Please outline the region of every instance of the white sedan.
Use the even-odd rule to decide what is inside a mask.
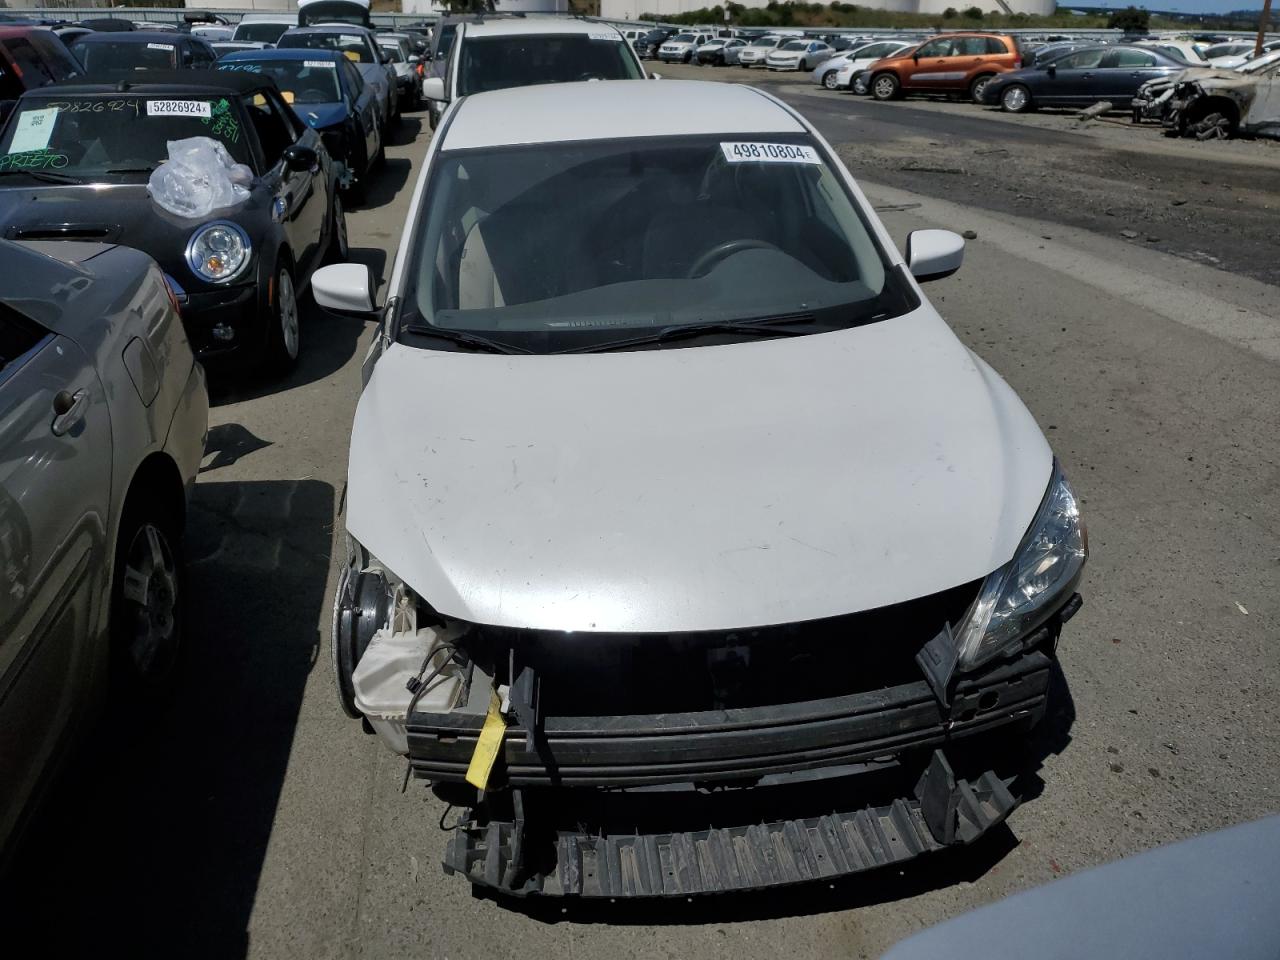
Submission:
[[[505,892],[595,897],[678,896],[800,882],[822,853],[826,879],[976,840],[1019,803],[998,773],[1011,740],[1046,715],[1060,627],[1075,611],[1088,546],[1075,495],[1033,417],[1008,385],[946,326],[921,287],[960,268],[965,242],[949,230],[916,230],[903,256],[833,149],[797,111],[766,93],[741,84],[617,82],[526,86],[455,99],[429,146],[382,307],[366,266],[340,263],[316,272],[311,286],[321,307],[379,320],[351,433],[346,520],[349,549],[335,600],[333,658],[339,701],[461,813],[444,857],[446,871]],[[617,833],[603,826],[611,790],[665,791],[661,817]],[[821,810],[797,800],[762,821],[745,794],[781,773],[790,785],[821,782]],[[824,838],[861,832],[901,839],[834,856]]]
[[[788,70],[807,71],[812,69],[819,63],[830,58],[833,50],[826,42],[800,39],[786,41],[765,57],[765,66],[771,70]]]

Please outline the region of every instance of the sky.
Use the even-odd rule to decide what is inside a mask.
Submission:
[[[1141,6],[1154,10],[1196,13],[1221,13],[1245,9],[1261,9],[1262,4],[1261,0],[1144,0],[1086,0],[1082,0],[1082,6],[1095,7],[1122,8],[1130,5]],[[1273,3],[1272,22],[1280,21],[1280,3]],[[1067,0],[1058,0],[1059,8],[1071,8],[1071,3]]]

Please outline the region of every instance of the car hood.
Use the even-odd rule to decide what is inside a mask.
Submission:
[[[348,114],[346,105],[340,101],[334,102],[295,104],[293,108],[296,114],[306,123],[313,128],[322,129],[344,122]]]
[[[33,183],[29,186],[7,186],[0,191],[0,235],[9,240],[60,239],[122,244],[143,250],[187,288],[203,286],[186,266],[184,252],[191,235],[201,223],[227,217],[227,211],[216,211],[208,217],[194,220],[181,218],[168,213],[151,201],[145,183],[66,185],[45,185]],[[270,204],[265,190],[255,183],[249,199],[235,208],[234,221],[244,226],[255,244],[258,231],[251,228],[256,219],[267,216],[262,207]]]
[[[1032,417],[1006,384],[961,344],[927,305],[907,317],[826,334],[706,347],[578,355],[518,356],[428,351],[393,344],[378,362],[357,407],[349,459],[348,530],[443,615],[494,625],[580,631],[666,632],[726,629],[828,617],[916,598],[980,578],[1010,559],[1044,495],[1053,456]]]

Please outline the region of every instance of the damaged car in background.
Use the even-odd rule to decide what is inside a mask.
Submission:
[[[313,276],[316,302],[330,310],[380,319],[352,429],[346,515],[348,554],[335,598],[332,651],[339,702],[451,806],[445,871],[503,893],[599,897],[681,896],[776,886],[852,874],[975,841],[1016,808],[1024,746],[1053,703],[1059,631],[1075,612],[1088,543],[1076,496],[1032,416],[1005,381],[955,337],[920,288],[959,269],[965,242],[947,230],[913,232],[904,259],[836,153],[798,112],[744,85],[678,82],[541,84],[456,99],[430,146],[382,307],[363,264],[332,264]]]
[[[1173,76],[1155,79],[1141,86],[1132,102],[1133,121],[1153,120],[1182,135],[1201,139],[1224,138],[1240,134],[1280,137],[1280,51],[1274,51],[1250,61],[1237,69],[1191,68]]]

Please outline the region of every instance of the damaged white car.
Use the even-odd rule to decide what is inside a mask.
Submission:
[[[919,287],[960,267],[964,241],[946,230],[912,233],[904,260],[835,152],[795,110],[750,86],[622,81],[525,87],[459,98],[445,114],[428,153],[382,309],[363,265],[339,264],[315,273],[313,291],[323,308],[381,317],[353,427],[346,508],[350,550],[335,602],[333,653],[339,699],[460,813],[446,848],[445,870],[505,893],[601,897],[681,896],[787,884],[868,870],[975,840],[1017,806],[1015,745],[1046,715],[1060,627],[1075,611],[1088,542],[1075,497],[1034,419],[1005,382],[952,334]]]
[[[1144,84],[1132,101],[1134,122],[1152,118],[1184,136],[1194,136],[1199,139],[1227,138],[1239,134],[1280,137],[1280,51],[1274,51],[1250,61],[1237,69],[1193,68],[1171,77],[1160,78]]]

